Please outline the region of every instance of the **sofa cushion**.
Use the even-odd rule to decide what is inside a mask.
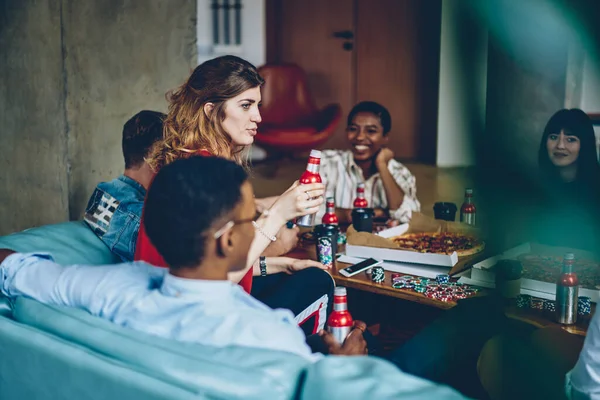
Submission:
[[[371,356],[350,357],[336,356],[328,356],[313,364],[308,367],[301,395],[301,400],[324,399],[332,400],[361,399],[392,399],[415,400],[431,399],[442,400],[452,400],[465,399],[465,397],[449,387],[441,385],[404,373],[394,365],[383,359]]]
[[[179,342],[150,335],[122,327],[78,309],[46,305],[30,299],[20,297],[15,300],[13,312],[14,319],[90,349],[98,353],[127,364],[130,368],[194,392],[202,393],[209,397],[235,399],[285,399],[295,397],[304,369],[308,362],[299,356],[283,352],[235,347],[219,348],[190,343]]]
[[[99,238],[81,221],[72,221],[63,223],[38,227],[0,237],[0,248],[8,248],[22,253],[35,252],[47,252],[53,255],[56,262],[62,265],[82,264],[91,265],[113,264],[121,262]]]
[[[0,294],[0,317],[6,317],[11,318],[12,316],[12,305],[10,300],[6,297]]]
[[[0,399],[7,400],[15,399],[32,400],[106,400],[189,400],[203,398],[195,393],[169,384],[163,380],[159,380],[129,368],[126,364],[98,354],[88,349],[34,328],[0,316]]]

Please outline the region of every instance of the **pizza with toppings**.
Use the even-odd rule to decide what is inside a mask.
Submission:
[[[412,233],[394,237],[390,239],[401,248],[425,253],[450,254],[456,252],[458,256],[467,256],[475,254],[483,250],[485,246],[484,242],[472,236],[459,233],[441,232],[443,233]]]
[[[526,253],[517,257],[523,268],[523,277],[529,279],[552,283],[556,283],[562,270],[563,260],[563,256],[551,255],[546,255],[531,253]],[[600,289],[600,262],[591,260],[576,258],[573,267],[573,271],[577,274],[579,281],[581,287],[596,290]]]

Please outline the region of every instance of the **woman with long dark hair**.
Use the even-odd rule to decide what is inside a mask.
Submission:
[[[599,230],[599,214],[597,209],[600,204],[600,169],[596,147],[596,139],[592,123],[586,113],[579,109],[562,109],[554,114],[546,124],[539,147],[538,158],[541,177],[539,199],[531,224],[534,230],[532,239],[541,243],[553,246],[561,246],[587,250],[596,250]]]
[[[586,192],[592,193],[596,191],[600,180],[600,166],[597,159],[596,140],[592,123],[586,113],[579,109],[564,109],[555,113],[548,122],[544,130],[538,153],[539,166],[542,174],[544,186],[548,189],[553,189],[559,187],[570,190],[569,188],[582,189]]]

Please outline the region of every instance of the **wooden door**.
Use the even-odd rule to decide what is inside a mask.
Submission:
[[[392,129],[390,133],[389,146],[395,153],[397,158],[435,163],[436,147],[438,85],[441,18],[441,0],[357,0],[356,55],[356,101],[371,100],[384,105],[390,112],[392,119]]]
[[[428,163],[435,163],[436,152],[441,16],[441,0],[267,0],[267,59],[271,62],[294,62],[307,71],[311,91],[319,107],[336,101],[342,105],[343,118],[335,136],[322,147],[329,148],[348,148],[344,132],[346,116],[356,102],[366,100],[376,101],[388,108],[392,117],[392,130],[389,145],[398,158]],[[334,37],[334,32],[347,32],[352,33],[352,39],[346,40]],[[345,43],[353,46],[350,51],[343,48]]]
[[[353,31],[353,0],[269,0],[267,4],[267,62],[288,62],[297,64],[304,69],[308,77],[310,90],[316,104],[320,108],[332,103],[339,103],[342,108],[342,121],[333,136],[322,148],[347,148],[345,133],[345,117],[354,103],[353,51],[344,50],[343,45],[346,40],[334,37],[333,32]]]

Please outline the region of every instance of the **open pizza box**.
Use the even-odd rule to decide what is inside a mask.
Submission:
[[[389,239],[407,233],[435,233],[444,232],[463,233],[475,236],[479,236],[478,230],[469,225],[460,223],[437,220],[416,212],[412,216],[410,223],[387,229],[376,234],[364,232],[357,232],[351,225],[347,231],[346,257],[371,258],[387,261],[384,265],[384,269],[399,272],[405,272],[406,267],[418,267],[423,270],[421,276],[434,275],[440,273],[446,273],[452,275],[458,272],[458,256],[456,252],[448,255],[440,254],[424,253],[402,249]]]
[[[461,277],[460,281],[464,283],[491,288],[495,288],[495,275],[494,266],[501,260],[517,260],[521,255],[532,254],[543,256],[554,256],[561,257],[567,252],[574,253],[576,260],[591,260],[600,264],[600,260],[593,254],[584,250],[562,247],[544,245],[532,242],[519,245],[495,256],[483,260],[473,265],[469,275]],[[526,274],[521,279],[521,294],[526,294],[554,301],[556,292],[556,283],[534,279]],[[600,287],[579,287],[579,296],[585,296],[590,297],[592,302],[598,302],[600,299]],[[555,267],[558,273],[559,267]],[[600,275],[600,269],[597,274]]]

